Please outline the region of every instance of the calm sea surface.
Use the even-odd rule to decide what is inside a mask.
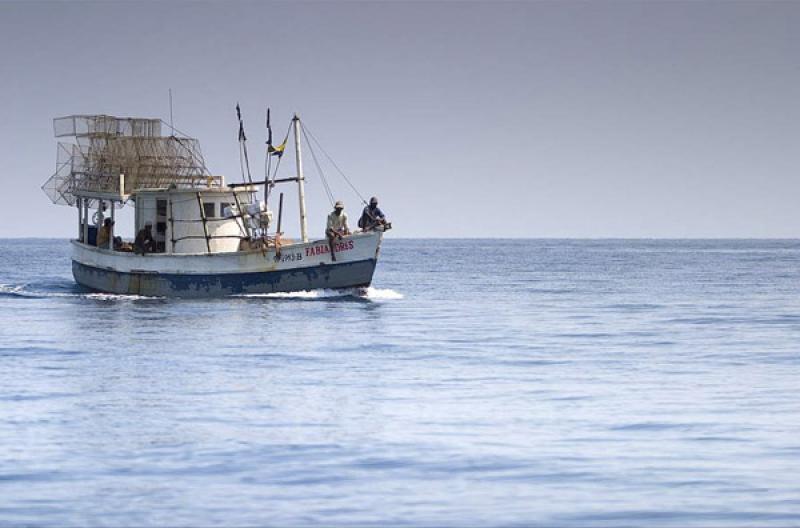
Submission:
[[[598,241],[398,240],[388,237],[373,285],[366,297],[328,292],[186,301],[85,293],[72,281],[66,240],[0,240],[0,525],[212,526],[285,525],[481,525],[538,524],[565,526],[800,526],[800,241]]]

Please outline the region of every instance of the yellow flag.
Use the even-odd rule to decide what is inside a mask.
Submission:
[[[286,140],[283,143],[277,146],[268,145],[268,155],[274,155],[279,157],[283,155],[285,148],[286,144]]]

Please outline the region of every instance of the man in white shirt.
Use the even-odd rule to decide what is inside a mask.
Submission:
[[[350,231],[347,222],[347,215],[344,211],[344,203],[340,200],[335,203],[334,210],[328,216],[327,221],[326,234],[328,238],[332,261],[336,261],[334,249],[334,241],[350,234]]]

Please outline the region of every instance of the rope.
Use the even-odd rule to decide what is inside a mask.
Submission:
[[[315,165],[329,200],[331,207],[333,207],[335,200],[329,185],[322,169],[320,165],[315,152],[310,141],[309,140],[304,127],[301,126],[301,130],[305,138],[312,156]]]
[[[269,181],[270,177],[271,161],[272,156],[268,152],[265,158],[264,177],[264,181]],[[265,188],[265,202],[269,194],[268,185]]]
[[[269,194],[274,186],[274,181],[276,178],[280,165],[285,154],[285,149],[283,154],[278,157],[278,161],[275,165],[275,170],[274,170],[271,178],[268,178],[270,182],[267,186],[268,192],[267,196],[265,198],[265,204],[268,200]],[[291,123],[290,123],[285,136],[284,140],[282,144],[285,144],[288,140],[289,136],[291,132]]]
[[[349,179],[344,173],[338,166],[332,158],[322,146],[309,128],[308,133],[326,157],[336,169],[345,181],[366,206],[367,202],[364,198],[358,191]],[[305,122],[301,122],[301,126],[304,131],[308,128]]]
[[[249,159],[245,141],[242,141],[242,145],[244,153],[244,158],[247,171],[247,177],[250,184],[252,184],[252,180],[251,173],[249,165]]]
[[[252,179],[250,170],[248,153],[246,145],[246,136],[239,103],[237,101],[236,112],[239,124],[239,131],[238,138],[240,146],[240,166],[242,173],[242,180],[245,181],[245,165],[246,167],[246,171],[247,181],[252,185]],[[243,153],[244,163],[242,161],[242,155]]]
[[[239,218],[248,218],[248,216],[240,214],[229,217],[221,218],[206,218],[206,222],[220,222],[238,219]],[[181,219],[173,218],[172,221],[176,223],[197,223],[204,221],[201,219]]]
[[[201,235],[188,235],[174,239],[174,242],[177,242],[190,239],[205,239],[207,238],[211,240],[215,239],[226,238],[233,238],[242,239],[242,237],[238,235],[209,235],[208,237]]]

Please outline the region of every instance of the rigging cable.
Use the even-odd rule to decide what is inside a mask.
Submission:
[[[268,134],[266,143],[267,147],[266,151],[264,171],[264,179],[265,183],[264,188],[264,202],[267,202],[269,194],[269,184],[271,163],[272,135],[272,131],[270,119],[270,108],[267,106],[266,115],[266,126]]]
[[[358,191],[349,179],[325,150],[317,139],[311,131],[306,125],[305,122],[301,122],[301,126],[304,131],[304,134],[307,129],[308,134],[314,141],[323,153],[335,168],[350,187],[361,200],[363,204],[367,205],[367,201],[364,198]]]
[[[315,150],[314,150],[306,132],[305,127],[303,127],[301,122],[301,130],[308,145],[308,148],[311,154],[318,173],[323,184],[324,188],[329,200],[331,207],[333,207],[335,200],[329,185],[322,169],[316,155]]]
[[[278,158],[276,165],[271,178],[269,178],[270,182],[268,186],[269,192],[271,192],[271,189],[275,186],[274,182],[276,178],[283,156],[282,153]],[[285,145],[288,141],[289,136],[291,132],[291,123],[290,123],[285,136],[283,143],[281,143]],[[267,200],[265,197],[265,203]]]

